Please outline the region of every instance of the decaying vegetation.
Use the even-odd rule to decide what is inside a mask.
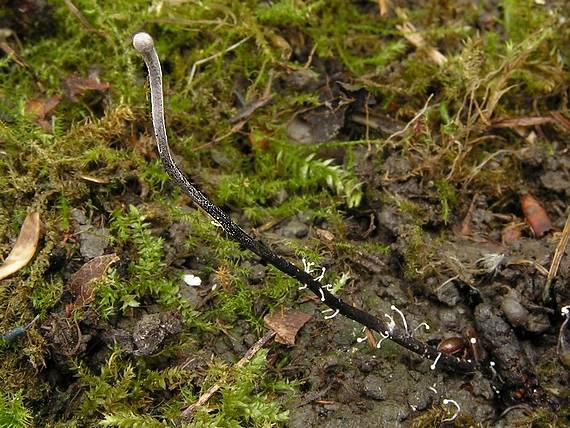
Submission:
[[[0,394],[0,426],[169,426],[178,421],[194,426],[308,426],[356,422],[409,426],[489,426],[501,421],[508,426],[564,426],[568,421],[568,371],[570,331],[562,308],[570,304],[568,255],[570,176],[568,93],[569,26],[565,3],[506,0],[497,2],[277,1],[15,1],[5,1],[0,13],[0,248],[6,278],[0,279],[0,378],[6,386]],[[432,328],[413,332],[421,341],[484,367],[484,371],[447,373],[431,361],[414,356],[346,318],[337,317],[303,291],[298,284],[227,238],[171,183],[156,154],[149,114],[145,71],[130,41],[138,30],[152,33],[162,59],[169,135],[177,164],[235,221],[278,253],[331,286],[331,292],[354,306],[403,327],[402,312],[411,329],[425,322]],[[40,215],[39,237],[21,244],[28,216]],[[272,340],[267,328],[276,329],[278,342],[261,349],[259,337]]]

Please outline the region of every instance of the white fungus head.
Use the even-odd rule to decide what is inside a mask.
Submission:
[[[154,43],[152,37],[148,33],[142,32],[138,32],[140,33],[135,34],[133,38],[133,45],[136,50],[142,53],[147,52],[153,49]]]

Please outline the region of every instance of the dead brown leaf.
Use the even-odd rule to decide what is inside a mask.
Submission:
[[[0,280],[5,278],[13,274],[21,269],[29,263],[36,251],[40,235],[40,218],[38,212],[33,212],[28,214],[22,225],[18,238],[11,252],[0,267]]]
[[[289,310],[287,311],[279,310],[267,315],[264,318],[265,325],[276,333],[276,340],[277,342],[293,346],[295,343],[296,336],[298,332],[311,317],[310,315],[296,310]]]
[[[49,98],[39,99],[31,99],[27,101],[26,105],[26,109],[27,113],[35,117],[35,123],[47,132],[52,132],[52,124],[46,119],[49,115],[57,106],[60,102],[62,97],[59,95],[55,95]]]
[[[72,275],[69,282],[69,290],[76,296],[76,300],[70,304],[66,306],[66,313],[71,314],[73,310],[82,308],[91,302],[95,296],[94,289],[92,285],[94,281],[98,280],[104,277],[109,266],[120,259],[115,253],[96,257],[83,265],[79,270]]]
[[[30,99],[26,104],[26,111],[31,114],[39,118],[44,118],[60,103],[61,99],[61,95],[55,95],[49,98],[39,99]]]
[[[533,232],[534,236],[539,237],[543,236],[548,231],[552,229],[552,224],[550,218],[540,202],[533,196],[528,194],[522,196],[520,201],[522,210],[526,220]]]
[[[63,81],[63,85],[70,99],[75,102],[78,102],[80,97],[89,91],[104,92],[110,88],[110,84],[106,82],[102,82],[96,78],[83,78],[79,76],[75,75],[71,75]]]

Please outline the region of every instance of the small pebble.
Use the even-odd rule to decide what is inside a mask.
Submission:
[[[503,313],[511,325],[515,327],[520,327],[524,325],[527,321],[529,316],[529,312],[517,299],[510,295],[508,295],[502,298],[501,307]]]

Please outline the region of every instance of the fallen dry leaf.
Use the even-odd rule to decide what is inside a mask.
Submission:
[[[541,204],[536,198],[529,194],[521,196],[521,208],[525,216],[526,220],[536,237],[541,237],[548,231],[552,229],[552,224],[550,218]]]
[[[79,175],[79,177],[86,181],[87,181],[99,184],[108,184],[109,182],[109,180],[105,178],[101,178],[93,176],[87,175]]]
[[[75,301],[66,306],[66,313],[71,314],[75,309],[79,309],[90,303],[95,296],[94,289],[92,285],[93,282],[104,277],[108,268],[120,258],[115,253],[96,257],[83,265],[80,269],[71,276],[69,283],[69,289],[76,297]]]
[[[71,75],[63,81],[63,85],[70,99],[75,102],[78,102],[80,97],[84,95],[87,91],[104,92],[110,88],[110,84],[106,82],[102,82],[97,79],[99,78],[82,78],[76,75]]]
[[[11,275],[27,265],[32,258],[36,251],[39,240],[40,232],[40,219],[38,211],[28,214],[22,225],[18,238],[11,252],[0,267],[0,280],[5,278]]]
[[[39,118],[43,119],[59,104],[61,100],[61,96],[55,95],[51,97],[46,99],[31,99],[26,102],[26,109],[27,113],[31,114]]]
[[[546,116],[547,117],[526,117],[508,118],[496,119],[492,121],[492,126],[499,128],[505,128],[524,127],[542,125],[556,122],[554,118]]]
[[[302,326],[312,317],[309,315],[300,311],[292,310],[287,311],[279,310],[265,316],[264,319],[265,325],[276,333],[276,337],[275,340],[280,343],[291,345],[295,345],[295,339],[298,332]]]
[[[61,96],[57,95],[51,96],[53,97],[42,99],[31,99],[26,102],[26,112],[31,115],[35,117],[35,123],[47,132],[52,132],[52,124],[46,119],[49,115],[57,106],[61,100]]]

